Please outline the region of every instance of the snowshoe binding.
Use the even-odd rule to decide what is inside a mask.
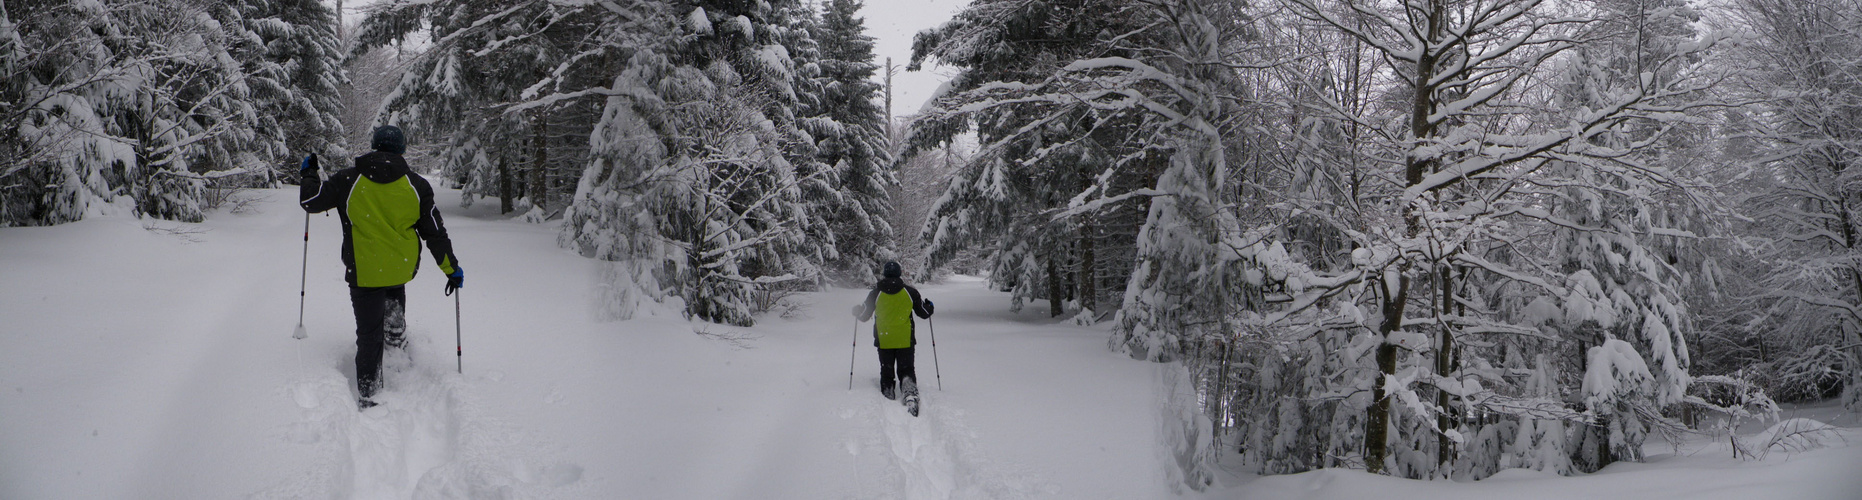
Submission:
[[[367,410],[378,405],[379,404],[366,397],[358,398],[358,410],[363,411]]]

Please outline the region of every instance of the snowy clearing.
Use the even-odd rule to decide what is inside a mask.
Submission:
[[[928,341],[918,347],[925,413],[917,419],[878,395],[874,352],[862,330],[851,392],[845,371],[855,327],[845,312],[865,291],[837,290],[798,296],[794,317],[765,316],[751,329],[658,318],[602,323],[589,319],[598,263],[557,248],[554,228],[502,219],[488,203],[461,211],[451,190],[440,195],[461,260],[472,276],[462,294],[464,375],[455,374],[453,309],[431,264],[409,286],[410,355],[390,354],[381,407],[360,414],[353,409],[353,322],[341,274],[336,217],[313,216],[306,323],[311,338],[293,341],[302,220],[293,190],[266,190],[251,214],[215,213],[199,226],[104,215],[50,228],[0,228],[0,413],[0,498],[1171,498],[1157,407],[1169,365],[1133,361],[1106,349],[1107,330],[1051,320],[1037,307],[1010,314],[1005,296],[964,277],[921,287],[938,307],[936,364]],[[1513,470],[1479,483],[1408,481],[1341,469],[1256,479],[1232,476],[1200,498],[1360,498],[1374,494],[1402,498],[1857,498],[1862,434],[1846,430],[1838,446],[1747,462],[1732,459],[1721,444],[1690,443],[1679,456],[1652,442],[1650,464],[1616,464],[1597,474],[1572,479]],[[1814,417],[1847,428],[1857,427],[1855,416],[1824,407]]]

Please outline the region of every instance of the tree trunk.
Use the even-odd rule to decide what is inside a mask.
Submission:
[[[896,140],[893,121],[893,78],[897,71],[890,57],[886,57],[883,91],[884,103],[886,111],[886,134],[889,151],[892,151],[893,143]]]
[[[529,197],[533,206],[541,210],[547,210],[547,191],[548,141],[548,132],[547,115],[539,111],[533,121],[534,143],[534,160],[529,181],[530,192]]]
[[[499,174],[499,193],[501,204],[501,214],[508,214],[514,210],[513,203],[513,195],[512,176],[509,166],[509,158],[501,156],[498,170]]]
[[[1849,197],[1847,191],[1837,193],[1840,197],[1836,203],[1839,218],[1837,223],[1840,227],[1844,240],[1843,244],[1847,254],[1854,256],[1857,252],[1858,236],[1849,205]],[[1856,295],[1855,303],[1862,304],[1862,266],[1852,265],[1848,268],[1852,281],[1852,293]],[[1758,342],[1760,362],[1770,362],[1769,354],[1763,335],[1755,335]],[[1847,165],[1842,162],[1831,162],[1830,167],[1835,177],[1840,178]],[[1862,345],[1852,349],[1853,353],[1862,354]],[[1846,333],[1857,328],[1844,328]],[[1844,340],[1848,340],[1848,335],[1844,335]],[[1856,373],[1852,368],[1851,373]]]
[[[1063,312],[1063,292],[1061,282],[1061,278],[1056,261],[1056,257],[1051,256],[1047,259],[1048,291],[1048,297],[1050,301],[1050,317],[1059,317]]]
[[[1377,347],[1376,360],[1380,374],[1373,383],[1373,401],[1368,410],[1365,432],[1366,449],[1365,460],[1367,471],[1373,473],[1383,473],[1390,408],[1389,391],[1384,383],[1395,374],[1397,347],[1389,342],[1389,335],[1400,329],[1408,291],[1409,279],[1399,274],[1395,295],[1388,293],[1391,287],[1380,281],[1379,286],[1383,288],[1382,308],[1384,317],[1379,326],[1379,332],[1383,342]]]
[[[153,98],[145,92],[138,92],[136,96],[138,101],[138,115],[127,122],[134,128],[129,135],[135,139],[133,150],[135,158],[134,173],[126,178],[127,186],[138,216],[153,216],[152,205],[154,179],[151,164],[153,159],[150,153],[150,144],[153,140],[152,130],[155,126],[148,117],[154,114]]]
[[[1061,274],[1063,283],[1061,289],[1064,295],[1064,299],[1069,302],[1077,300],[1076,293],[1078,289],[1078,273],[1079,267],[1077,261],[1070,257],[1067,266],[1063,267]]]
[[[1078,284],[1079,284],[1078,299],[1082,310],[1093,310],[1094,314],[1098,313],[1096,298],[1097,291],[1095,282],[1097,275],[1094,248],[1095,241],[1094,236],[1096,228],[1093,218],[1089,215],[1081,218],[1079,246],[1081,250],[1081,255]]]
[[[1449,393],[1437,388],[1437,405],[1441,412],[1437,417],[1438,437],[1438,473],[1450,469],[1455,459],[1455,450],[1454,443],[1446,437],[1446,433],[1455,427],[1456,420],[1451,411]],[[1451,330],[1445,326],[1440,328],[1435,367],[1438,378],[1448,378],[1456,368],[1456,347]],[[1441,315],[1446,316],[1452,315],[1454,302],[1453,283],[1454,276],[1453,267],[1443,266],[1439,275],[1440,283],[1437,294],[1440,300],[1439,309]]]
[[[1391,407],[1384,381],[1395,376],[1397,350],[1390,342],[1390,334],[1401,329],[1410,281],[1406,274],[1408,263],[1401,263],[1395,293],[1387,289],[1382,293],[1384,318],[1378,330],[1383,343],[1378,346],[1377,361],[1380,373],[1373,390],[1374,401],[1369,410],[1366,425],[1366,464],[1368,472],[1383,473],[1388,420]],[[1437,106],[1436,86],[1430,83],[1436,75],[1435,63],[1444,55],[1433,47],[1418,54],[1410,120],[1412,149],[1406,159],[1405,188],[1421,185],[1425,175],[1434,169],[1436,161],[1433,157],[1416,157],[1415,152],[1429,138],[1435,137],[1434,127],[1429,120]],[[1446,0],[1430,0],[1423,33],[1432,46],[1444,38]],[[1413,202],[1400,207],[1406,226],[1406,237],[1413,239],[1422,234],[1421,215]]]

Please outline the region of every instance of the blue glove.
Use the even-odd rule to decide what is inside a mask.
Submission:
[[[448,275],[448,281],[446,287],[445,294],[450,295],[460,288],[463,288],[463,282],[464,278],[463,267],[455,263],[453,267],[455,269],[453,273]]]
[[[304,177],[314,176],[319,169],[317,156],[313,153],[304,157],[300,164],[300,174]]]
[[[924,309],[927,315],[934,314],[935,307],[933,302],[927,298],[923,303]]]

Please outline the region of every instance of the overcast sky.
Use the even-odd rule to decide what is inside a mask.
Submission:
[[[970,0],[865,0],[864,15],[868,34],[876,39],[875,54],[877,64],[884,65],[888,56],[901,70],[894,78],[894,115],[908,115],[916,113],[953,71],[946,67],[929,65],[918,73],[902,71],[910,59],[912,38],[919,31],[936,27],[951,19]]]
[[[951,19],[970,0],[865,0],[865,6],[861,12],[866,21],[867,33],[875,38],[875,63],[882,67],[878,78],[883,78],[885,59],[890,56],[901,71],[894,77],[894,95],[893,114],[899,116],[915,114],[946,79],[953,70],[940,66],[928,65],[924,70],[916,72],[902,71],[910,59],[912,37],[921,30],[933,28]],[[344,4],[346,21],[353,22],[361,16],[360,8],[380,0],[346,0]],[[324,0],[327,5],[335,5],[335,0]],[[826,0],[804,0],[821,3]]]

